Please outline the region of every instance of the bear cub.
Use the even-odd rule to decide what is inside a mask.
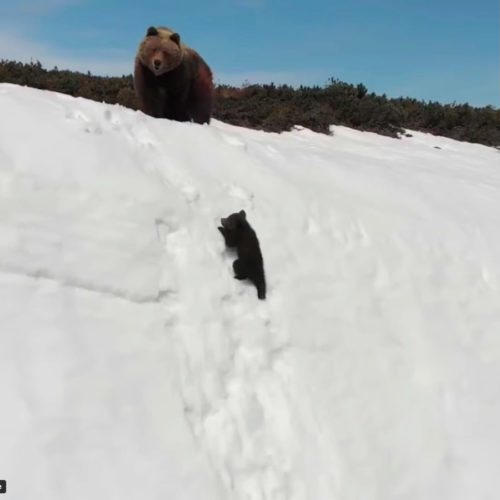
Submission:
[[[257,289],[257,294],[259,299],[266,299],[266,287],[263,260],[258,240],[255,232],[247,221],[245,211],[241,210],[240,212],[232,214],[225,218],[221,218],[221,224],[218,228],[224,237],[226,246],[232,248],[236,248],[238,259],[233,262],[233,267],[235,274],[235,278],[240,280],[247,279],[253,282]]]

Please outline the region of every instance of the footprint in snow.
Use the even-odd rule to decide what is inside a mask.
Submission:
[[[178,225],[176,221],[172,217],[172,219],[159,218],[155,220],[157,236],[160,242],[164,244],[166,243],[168,235],[178,230]]]
[[[246,144],[239,138],[238,137],[226,134],[222,134],[222,139],[228,144],[232,146],[239,147],[246,149]]]
[[[121,121],[120,120],[117,116],[112,113],[110,109],[106,109],[104,113],[104,117],[106,121],[111,123],[113,129],[115,130],[119,129],[121,125]]]
[[[83,123],[83,127],[82,130],[87,133],[91,133],[100,135],[103,132],[101,127],[97,124],[92,123],[92,120],[86,116],[83,112],[76,110],[68,109],[65,114],[65,118],[69,120],[73,120]]]
[[[181,191],[184,197],[188,203],[193,203],[197,202],[200,198],[200,194],[196,187],[195,187],[191,185],[185,185],[181,187]]]
[[[240,200],[247,206],[242,208],[248,207],[253,208],[253,204],[254,194],[250,193],[241,187],[234,185],[230,185],[228,188],[228,195],[233,198]]]

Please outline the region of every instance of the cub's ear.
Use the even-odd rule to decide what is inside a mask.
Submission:
[[[154,27],[152,26],[147,29],[146,36],[154,36],[158,35],[158,30]]]
[[[239,215],[240,215],[244,218],[246,218],[246,212],[243,210],[242,209],[239,213]]]
[[[173,33],[169,38],[177,44],[181,43],[180,42],[180,35],[177,33]]]

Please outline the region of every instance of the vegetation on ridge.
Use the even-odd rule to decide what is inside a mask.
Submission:
[[[500,147],[500,110],[489,106],[479,108],[464,104],[445,104],[408,98],[390,98],[370,93],[363,84],[354,85],[331,78],[325,86],[301,87],[295,88],[287,85],[261,84],[246,85],[240,88],[226,85],[216,86],[216,105],[213,117],[228,123],[251,128],[277,132],[288,130],[297,124],[318,132],[328,133],[330,125],[342,125],[396,137],[407,129],[417,130],[460,140]],[[45,69],[40,62],[26,63],[2,60],[0,64],[0,81],[60,92],[74,96],[112,104],[118,104],[137,110],[132,76],[104,77],[54,68],[50,70]]]

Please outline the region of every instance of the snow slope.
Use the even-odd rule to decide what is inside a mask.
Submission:
[[[2,83],[0,95],[0,479],[7,479],[10,500],[166,499],[187,500],[489,500],[498,499],[500,456],[500,157],[495,149],[417,133],[401,141],[335,126],[333,138],[301,129],[276,135],[234,127],[215,121],[209,126],[155,120],[128,109]],[[258,301],[253,287],[232,279],[231,260],[216,227],[220,217],[244,208],[261,241],[268,282],[268,300]]]

